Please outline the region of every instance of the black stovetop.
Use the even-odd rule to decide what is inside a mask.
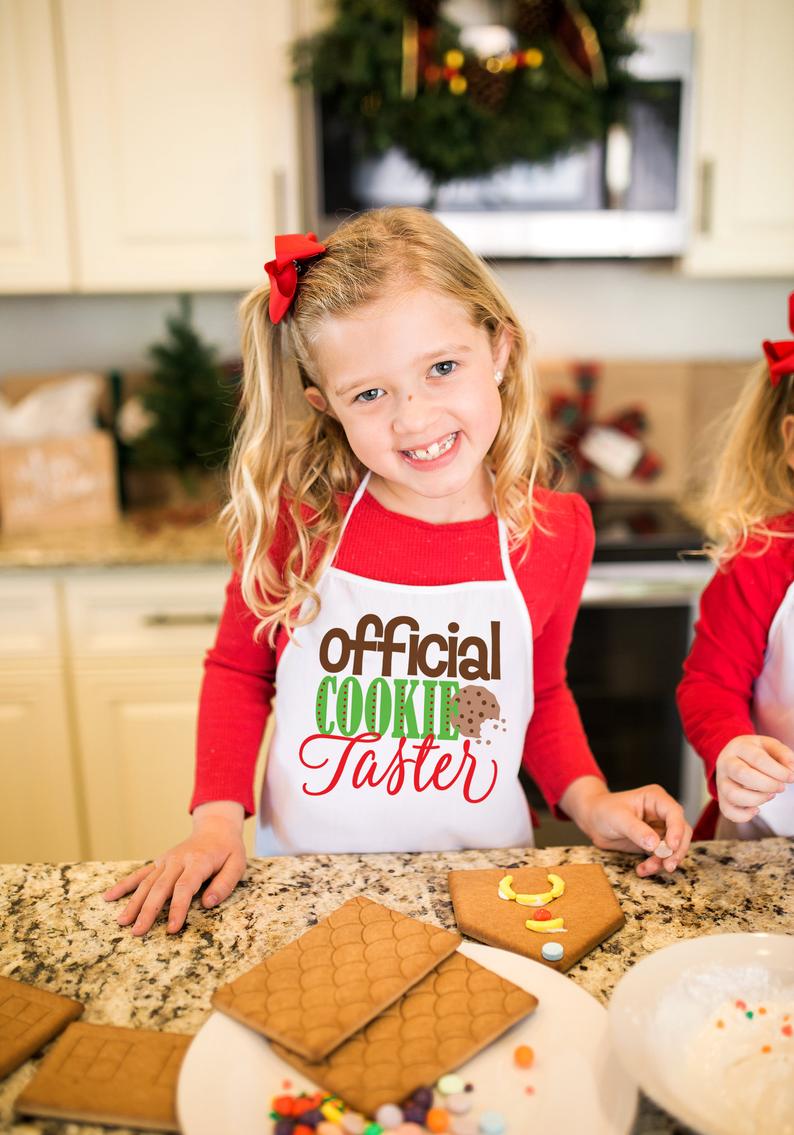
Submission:
[[[675,560],[681,552],[698,550],[702,547],[703,535],[683,517],[671,500],[607,500],[591,503],[596,533],[595,562],[650,561]]]

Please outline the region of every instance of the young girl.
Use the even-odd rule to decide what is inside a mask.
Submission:
[[[694,512],[712,542],[709,549],[719,568],[702,596],[699,622],[677,698],[686,734],[704,761],[712,800],[695,829],[699,838],[759,838],[772,835],[794,836],[794,702],[794,341],[764,342],[765,359],[746,386],[727,424],[724,448],[713,480]],[[794,333],[794,292],[789,298],[789,323]]]
[[[194,892],[210,877],[202,904],[211,907],[228,896],[244,872],[243,819],[258,809],[251,794],[255,763],[272,695],[276,692],[276,720],[258,812],[257,855],[333,852],[419,851],[532,845],[532,825],[518,775],[522,761],[558,813],[570,815],[599,847],[646,852],[639,874],[665,869],[672,872],[686,852],[691,834],[679,805],[657,786],[611,795],[588,747],[565,677],[566,652],[594,541],[589,511],[581,498],[542,489],[547,463],[526,339],[509,304],[483,263],[427,212],[398,207],[357,216],[320,244],[313,235],[278,237],[267,280],[243,302],[244,389],[241,426],[232,463],[228,545],[235,568],[215,645],[208,655],[200,705],[193,833],[185,842],[107,891],[110,900],[135,891],[118,921],[144,934],[170,897],[169,931],[180,928]],[[285,401],[301,388],[312,415],[300,424],[286,424]]]

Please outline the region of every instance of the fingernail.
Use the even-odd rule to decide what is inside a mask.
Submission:
[[[651,837],[646,837],[643,841],[642,846],[647,850],[653,852],[658,844],[658,841]]]
[[[205,899],[205,905],[208,907],[214,906],[218,901],[218,897],[214,894],[208,894]]]

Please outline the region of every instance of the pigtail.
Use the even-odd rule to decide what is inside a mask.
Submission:
[[[263,596],[277,597],[284,588],[268,554],[274,542],[278,526],[286,451],[287,428],[285,394],[284,327],[272,324],[268,312],[270,287],[265,283],[247,295],[240,306],[243,367],[242,391],[238,414],[238,430],[230,461],[230,499],[222,514],[227,526],[226,552],[240,576],[242,593],[247,605],[266,623],[271,604],[263,601]]]
[[[772,538],[786,534],[769,529],[768,521],[790,511],[794,505],[794,476],[788,462],[782,435],[783,418],[794,411],[794,376],[789,375],[776,385],[772,384],[767,363],[759,363],[750,374],[734,406],[717,426],[719,454],[715,468],[712,457],[709,463],[713,473],[682,511],[706,533],[705,553],[717,563],[724,564],[744,550],[751,539],[761,537],[758,554],[762,553]]]

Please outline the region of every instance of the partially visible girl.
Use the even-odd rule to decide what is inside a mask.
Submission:
[[[794,344],[794,340],[763,343],[765,360],[754,369],[727,423],[722,452],[713,479],[692,512],[708,536],[707,549],[717,565],[717,572],[703,594],[694,643],[684,666],[685,675],[678,689],[678,704],[687,737],[704,761],[712,800],[695,829],[696,838],[753,839],[776,835],[794,837]],[[789,324],[794,333],[794,291],[789,298]]]

